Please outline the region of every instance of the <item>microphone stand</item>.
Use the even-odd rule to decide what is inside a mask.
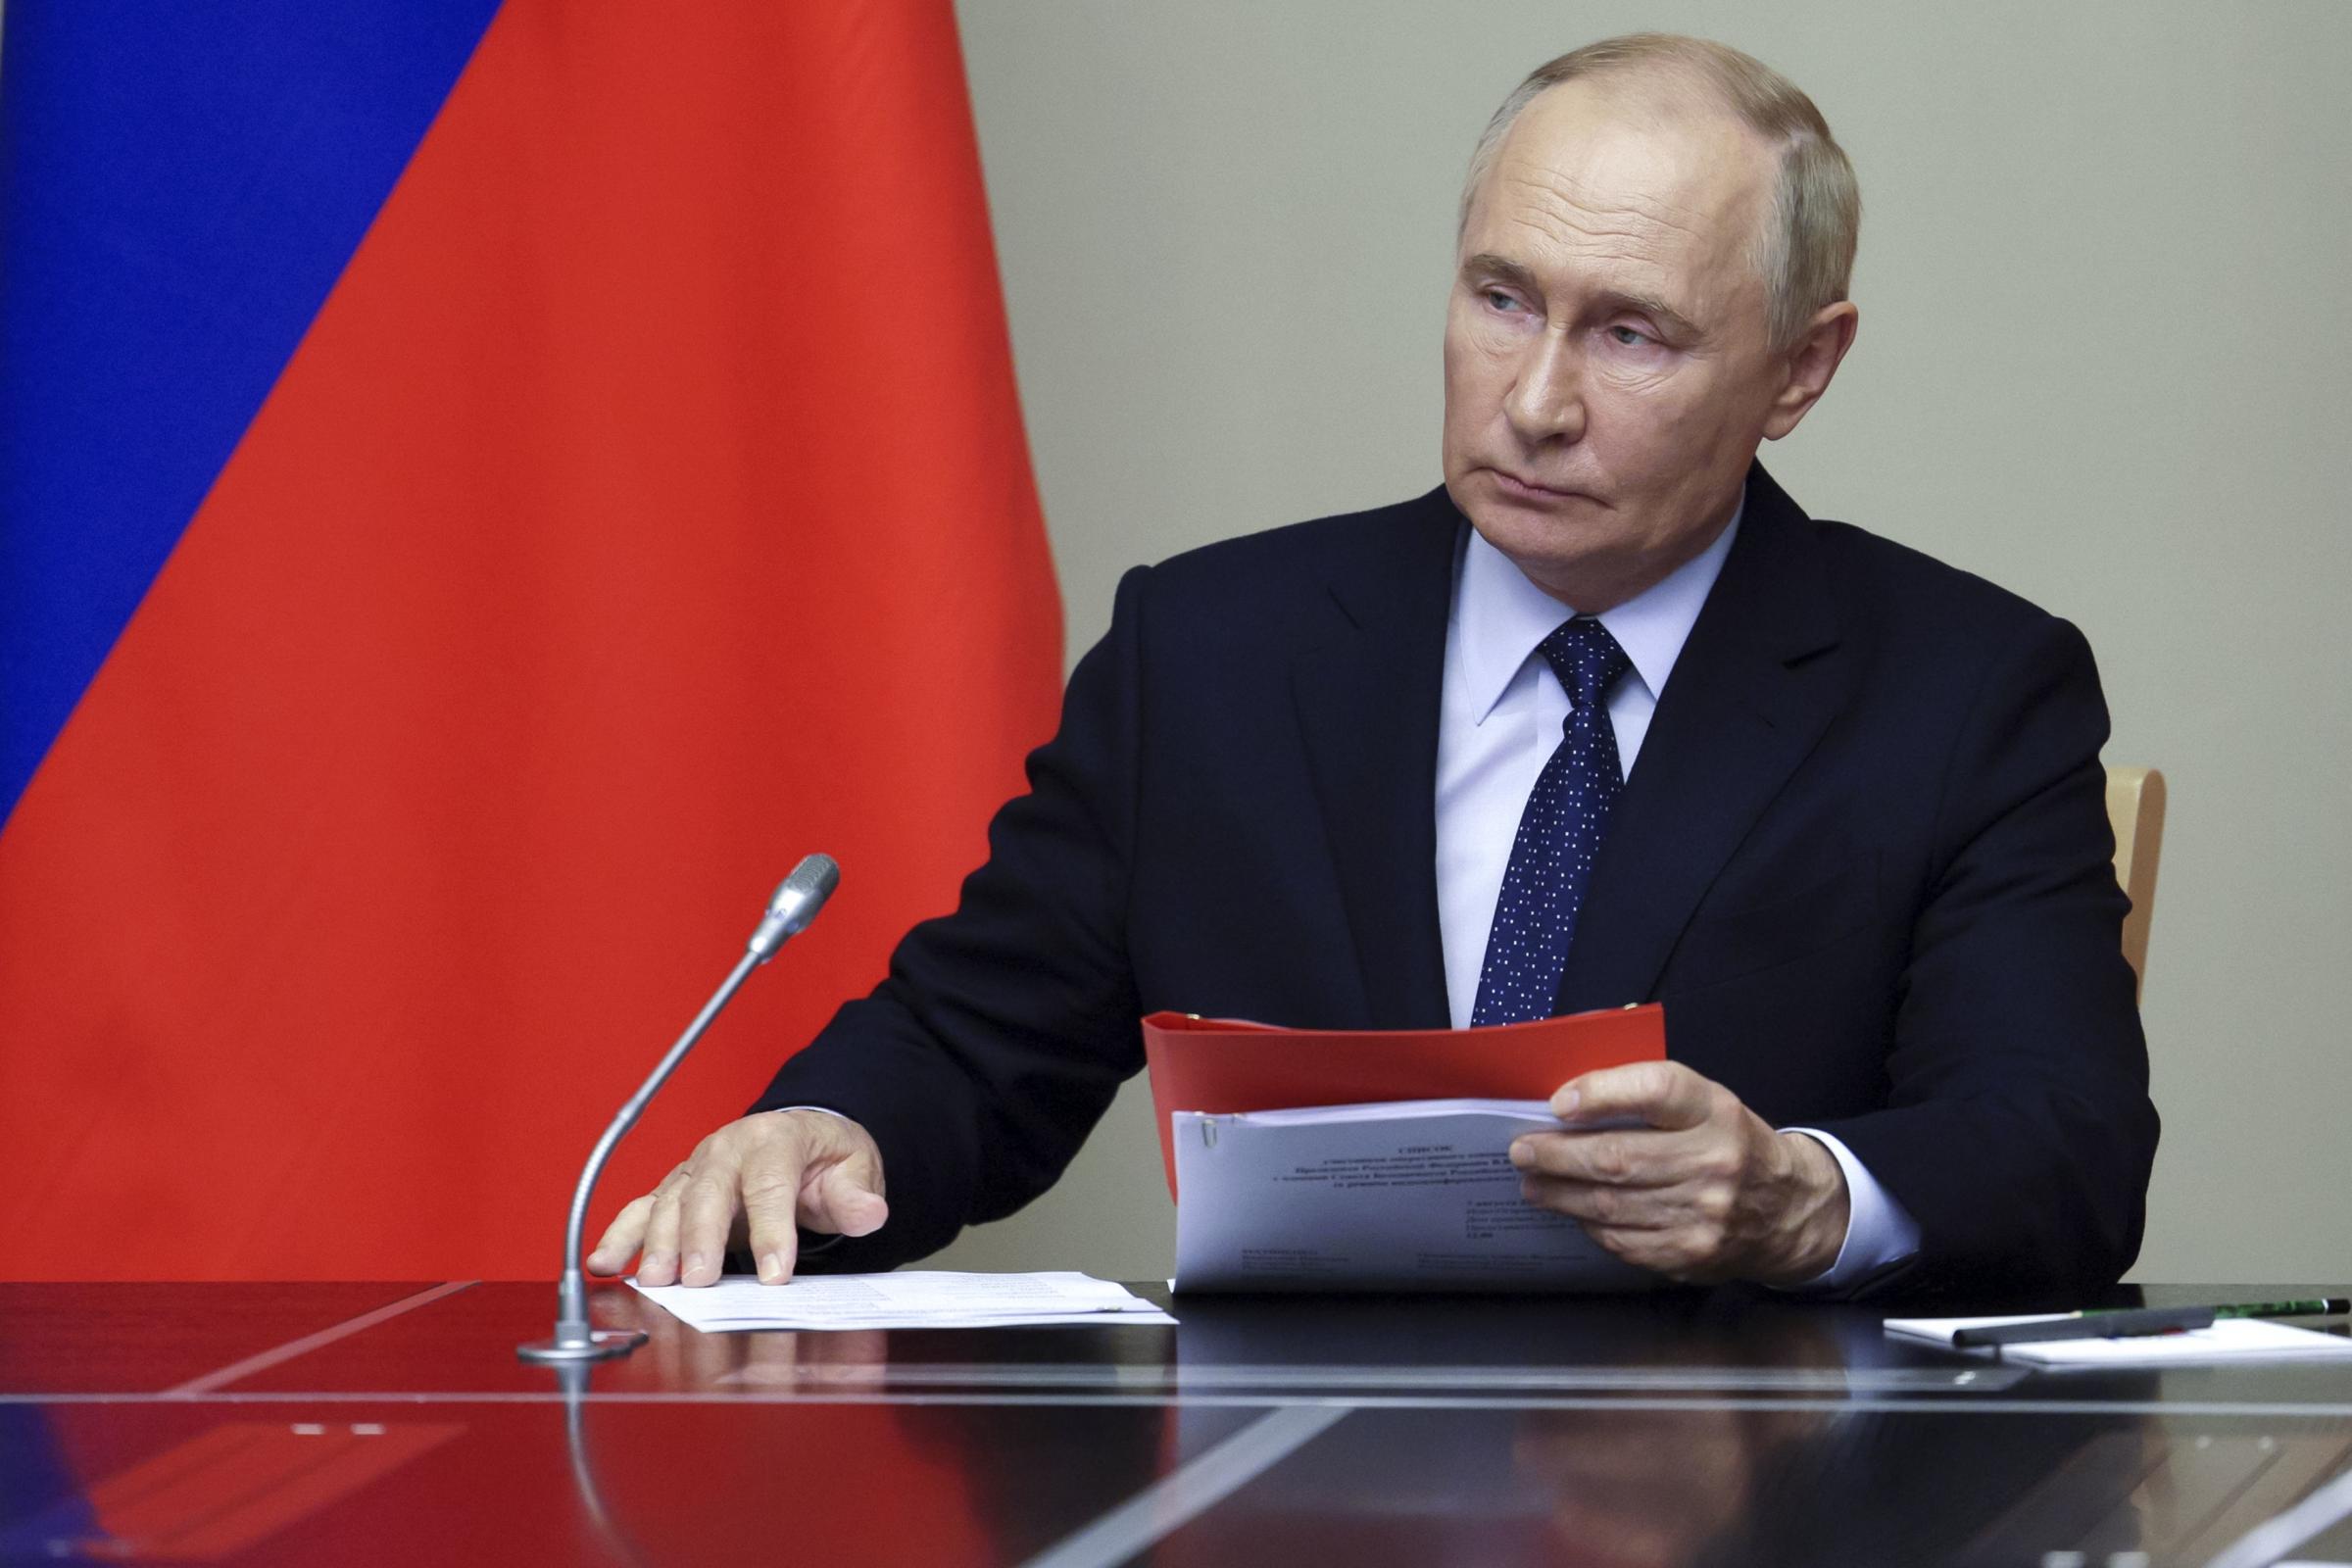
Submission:
[[[648,1337],[641,1329],[592,1329],[587,1319],[585,1280],[580,1261],[587,1209],[597,1180],[618,1141],[635,1125],[643,1110],[754,970],[766,962],[788,938],[808,926],[839,883],[839,867],[828,856],[810,855],[780,885],[742,958],[601,1136],[581,1172],[569,1208],[558,1314],[552,1338],[518,1345],[516,1355],[531,1362],[556,1364],[599,1360],[628,1354]]]

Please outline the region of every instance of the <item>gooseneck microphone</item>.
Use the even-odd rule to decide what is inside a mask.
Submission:
[[[741,959],[639,1089],[620,1109],[594,1148],[579,1177],[568,1215],[558,1317],[552,1338],[517,1346],[518,1356],[536,1362],[587,1361],[627,1354],[648,1337],[643,1330],[593,1330],[587,1322],[585,1282],[580,1261],[586,1214],[595,1184],[615,1146],[639,1118],[643,1110],[753,971],[767,961],[784,943],[808,925],[838,885],[841,870],[830,857],[818,854],[805,858],[776,890]]]

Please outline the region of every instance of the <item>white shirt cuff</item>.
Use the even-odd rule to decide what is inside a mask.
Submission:
[[[1798,1127],[1780,1130],[1808,1136],[1829,1151],[1842,1173],[1849,1199],[1849,1217],[1846,1233],[1836,1260],[1826,1272],[1794,1288],[1800,1292],[1841,1289],[1889,1264],[1914,1254],[1919,1249],[1919,1229],[1913,1218],[1886,1190],[1839,1139],[1815,1129]]]

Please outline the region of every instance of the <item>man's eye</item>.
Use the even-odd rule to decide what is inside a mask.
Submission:
[[[1607,329],[1611,337],[1622,346],[1631,347],[1641,346],[1654,342],[1652,338],[1637,329],[1623,325],[1613,325]]]
[[[1520,302],[1513,296],[1496,288],[1482,291],[1485,302],[1493,309],[1499,311],[1517,310]]]

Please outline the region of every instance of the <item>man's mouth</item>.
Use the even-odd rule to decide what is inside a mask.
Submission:
[[[1544,484],[1535,480],[1523,477],[1504,468],[1495,467],[1489,470],[1494,477],[1496,484],[1508,496],[1535,501],[1556,501],[1582,498],[1581,492]]]

